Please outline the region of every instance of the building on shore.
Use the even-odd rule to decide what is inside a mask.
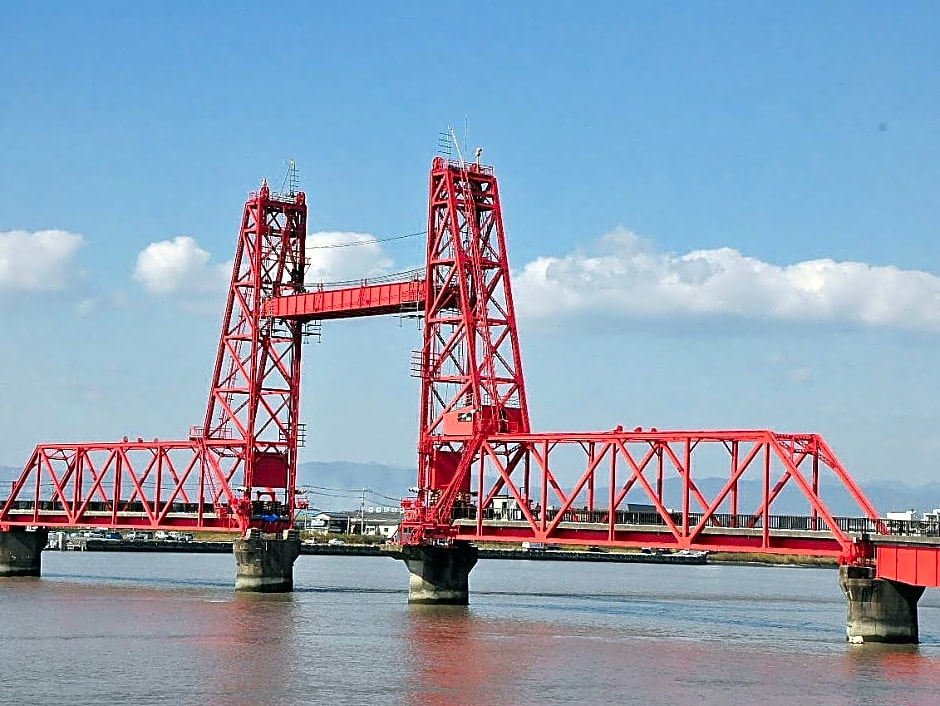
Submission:
[[[401,519],[401,511],[396,508],[368,507],[361,511],[321,511],[311,510],[298,513],[295,523],[298,529],[324,534],[344,534],[391,537],[397,532]]]

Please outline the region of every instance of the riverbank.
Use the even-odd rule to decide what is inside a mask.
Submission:
[[[708,555],[708,563],[718,564],[749,565],[790,566],[809,568],[839,568],[838,559],[834,557],[814,556],[781,555],[761,553],[750,553],[714,552]]]

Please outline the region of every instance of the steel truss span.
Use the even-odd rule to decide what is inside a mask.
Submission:
[[[262,317],[264,301],[278,295],[303,293],[307,207],[303,192],[276,197],[265,184],[248,198],[244,208],[204,424],[192,428],[188,441],[143,440],[108,443],[44,444],[37,446],[0,509],[0,529],[19,525],[172,528],[207,529],[240,532],[252,527],[273,532],[291,527],[294,508],[297,453],[303,434],[298,421],[301,337],[300,323]]]
[[[819,435],[790,435],[764,431],[614,431],[578,434],[494,435],[483,439],[465,473],[456,474],[447,487],[435,490],[424,507],[416,500],[409,503],[406,524],[421,522],[425,538],[591,545],[602,547],[640,547],[845,557],[855,545],[853,533],[885,531],[877,513]],[[858,510],[849,518],[832,516],[826,499],[852,500]],[[439,500],[450,496],[456,499],[447,506]],[[721,473],[725,478],[717,487],[713,479]],[[785,500],[789,510],[775,511]],[[711,481],[708,489],[701,483],[706,477]],[[801,511],[791,509],[802,501]]]
[[[245,449],[202,441],[145,441],[112,443],[64,445],[42,445],[36,448],[23,473],[14,485],[11,499],[3,509],[2,522],[9,525],[90,526],[114,528],[182,528],[228,530],[238,523],[233,513],[240,497],[231,490],[245,458]]]

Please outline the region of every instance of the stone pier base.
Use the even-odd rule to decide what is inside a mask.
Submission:
[[[410,573],[409,596],[409,604],[468,605],[469,599],[469,573],[478,561],[478,551],[476,547],[464,542],[457,542],[450,546],[423,545],[403,546],[399,550],[392,553],[394,557],[404,561]]]
[[[840,566],[839,584],[848,601],[847,620],[847,640],[853,643],[873,642],[890,643],[919,643],[917,603],[925,588],[875,577],[875,571],[872,567]]]
[[[44,528],[38,528],[34,531],[27,531],[23,528],[11,528],[10,530],[0,532],[0,577],[40,576],[41,568],[41,553],[46,546],[48,539],[48,530]]]
[[[247,537],[234,540],[233,549],[237,564],[235,587],[236,591],[265,592],[273,593],[282,592],[289,592],[293,590],[293,565],[300,552],[299,534],[292,530],[284,532],[282,537],[263,535],[258,530],[249,530]]]

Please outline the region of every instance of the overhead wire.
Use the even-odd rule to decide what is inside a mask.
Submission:
[[[416,232],[383,238],[376,238],[365,240],[350,241],[345,243],[338,243],[319,245],[310,245],[306,246],[305,250],[332,249],[370,245],[389,242],[426,235],[428,230],[424,230]]]

